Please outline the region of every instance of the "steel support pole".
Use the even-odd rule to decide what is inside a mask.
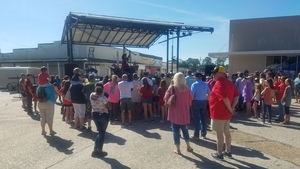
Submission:
[[[179,39],[180,31],[181,30],[177,29],[177,57],[176,64],[177,72],[179,72]]]
[[[170,72],[169,71],[169,29],[167,32],[167,51],[166,56],[167,54],[166,61],[167,59],[166,64],[166,73]]]

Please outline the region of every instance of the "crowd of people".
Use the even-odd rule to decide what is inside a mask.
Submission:
[[[236,113],[245,109],[247,115],[252,116],[253,111],[253,118],[261,119],[264,124],[267,117],[268,123],[272,124],[272,105],[276,103],[279,107],[279,116],[276,120],[285,125],[290,124],[290,112],[289,108],[291,104],[292,94],[295,88],[296,100],[299,104],[300,84],[300,73],[294,81],[284,76],[277,75],[273,77],[271,72],[264,72],[260,73],[256,72],[251,74],[246,70],[242,73],[238,71],[238,77],[233,79],[229,79],[225,68],[221,66],[217,66],[212,72],[211,77],[205,80],[203,74],[198,72],[187,71],[185,75],[181,72],[174,74],[170,73],[151,76],[145,71],[140,79],[137,74],[133,74],[133,80],[128,82],[128,75],[124,74],[120,77],[113,75],[109,78],[107,75],[102,81],[96,82],[95,76],[91,74],[86,78],[81,75],[81,71],[78,67],[73,70],[73,77],[65,76],[61,82],[58,76],[50,76],[45,67],[41,67],[41,72],[38,76],[38,85],[32,85],[32,75],[26,75],[22,74],[20,81],[22,100],[22,107],[26,109],[29,114],[33,113],[32,106],[32,101],[34,101],[34,108],[36,112],[38,105],[41,122],[42,135],[46,135],[45,125],[48,124],[50,135],[56,134],[53,127],[54,106],[58,97],[62,105],[63,121],[72,125],[75,129],[92,131],[91,122],[93,120],[97,129],[98,133],[95,143],[94,151],[92,153],[92,157],[106,156],[107,152],[103,151],[103,146],[106,129],[109,123],[113,124],[121,120],[121,128],[129,127],[133,127],[133,121],[143,119],[146,124],[155,121],[155,118],[160,118],[160,122],[163,123],[170,120],[173,133],[173,137],[176,148],[173,153],[181,154],[180,143],[180,138],[181,132],[186,143],[186,150],[191,153],[193,149],[190,145],[190,139],[206,138],[207,132],[207,121],[210,120],[212,130],[216,131],[217,141],[217,152],[210,155],[217,159],[222,160],[224,156],[232,158],[231,149],[231,138],[229,128],[230,124],[230,120]],[[189,135],[187,126],[192,120],[194,127],[193,136]],[[46,96],[46,101],[42,101],[43,91]],[[222,151],[224,142],[226,151]],[[87,122],[87,128],[84,126]]]

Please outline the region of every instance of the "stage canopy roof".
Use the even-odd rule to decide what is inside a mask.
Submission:
[[[68,40],[71,40],[71,44],[80,45],[99,45],[119,47],[131,47],[148,48],[156,42],[162,35],[166,35],[173,32],[175,33],[179,31],[180,33],[179,37],[191,36],[193,32],[212,32],[215,30],[211,27],[207,27],[186,25],[184,23],[174,22],[165,22],[149,20],[143,20],[128,18],[115,17],[99,15],[78,13],[73,13],[71,12],[66,19],[62,36],[62,43],[68,43]]]

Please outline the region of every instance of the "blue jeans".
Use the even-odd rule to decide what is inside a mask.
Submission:
[[[194,100],[192,103],[193,116],[194,128],[194,137],[197,137],[198,139],[199,135],[200,126],[201,124],[201,136],[205,137],[207,133],[206,115],[206,108],[207,102],[206,100],[200,101]]]
[[[262,121],[265,122],[265,117],[267,109],[268,111],[268,122],[272,123],[271,122],[272,114],[272,110],[271,105],[267,105],[263,102],[262,106],[263,104],[263,110]]]
[[[104,142],[105,135],[109,120],[109,114],[107,113],[103,113],[101,114],[97,112],[93,112],[93,120],[97,128],[98,132],[98,134],[95,141],[94,151],[99,150],[97,151],[102,151]]]
[[[179,130],[180,129],[182,130],[183,136],[185,140],[185,141],[189,141],[190,137],[189,139],[188,126],[186,125],[180,125],[172,123],[173,138],[174,138],[175,145],[180,145],[180,141]]]
[[[244,98],[241,93],[238,100],[238,104],[237,104],[241,109],[242,107],[244,102]]]
[[[277,102],[279,110],[279,115],[278,119],[281,121],[284,121],[284,117],[285,111],[284,107],[281,102],[281,99],[277,99]]]

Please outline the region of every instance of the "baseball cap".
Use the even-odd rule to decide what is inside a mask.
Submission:
[[[218,66],[214,68],[215,69],[210,72],[214,73],[222,73],[226,74],[226,71],[224,67],[222,66]]]

